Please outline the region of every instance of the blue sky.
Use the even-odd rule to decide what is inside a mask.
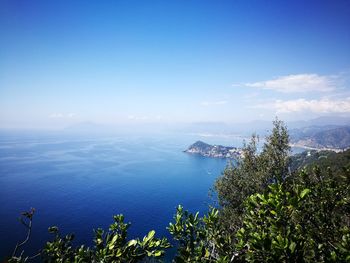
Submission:
[[[85,121],[109,124],[149,123],[156,122],[170,123],[223,121],[229,123],[262,119],[271,120],[277,115],[286,120],[306,119],[326,115],[348,116],[350,112],[350,1],[344,1],[174,1],[29,1],[1,0],[0,8],[0,127],[33,128],[57,128]]]

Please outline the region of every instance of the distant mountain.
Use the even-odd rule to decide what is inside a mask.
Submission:
[[[238,134],[244,136],[249,136],[254,133],[264,136],[270,134],[272,127],[272,120],[255,120],[253,121],[242,122],[236,123],[214,122],[196,122],[179,125],[176,131],[191,133],[225,134]],[[317,118],[308,120],[296,121],[287,121],[285,122],[289,130],[290,131],[299,129],[303,129],[306,127],[312,129],[327,129],[340,127],[345,126],[350,126],[350,117],[325,116]]]
[[[211,145],[201,141],[198,141],[193,144],[186,150],[184,152],[192,154],[198,154],[206,157],[219,158],[227,158],[236,159],[241,157],[242,153],[241,149],[234,147],[230,147],[219,145]]]
[[[290,131],[291,141],[294,144],[298,146],[304,146],[313,148],[342,149],[346,149],[350,147],[350,126],[337,127],[331,126],[323,126],[319,127],[318,126],[314,127],[307,127],[300,129],[295,129]]]
[[[332,116],[324,116],[309,120],[299,121],[295,121],[287,122],[288,127],[291,129],[295,128],[299,128],[315,126],[345,126],[350,125],[350,117]]]
[[[310,126],[294,129],[290,129],[289,132],[290,137],[292,141],[293,142],[297,142],[298,140],[302,140],[311,137],[313,137],[320,133],[327,131],[334,130],[334,129],[348,127],[346,126],[326,125],[322,126]]]

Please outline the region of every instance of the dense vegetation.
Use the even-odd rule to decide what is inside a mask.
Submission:
[[[300,156],[295,159],[289,157],[289,136],[286,128],[281,121],[275,120],[272,133],[268,136],[260,154],[257,150],[258,137],[254,135],[249,143],[244,146],[244,158],[234,167],[229,164],[215,184],[220,208],[210,208],[208,214],[203,217],[190,213],[179,206],[174,217],[174,221],[170,223],[168,229],[174,239],[177,251],[173,262],[350,262],[350,175],[349,152],[327,155],[327,158],[316,157],[305,163]],[[127,240],[127,231],[130,225],[125,223],[122,215],[114,216],[114,222],[106,232],[101,229],[95,231],[94,247],[90,248],[84,246],[72,247],[73,236],[69,235],[64,237],[60,236],[57,226],[50,229],[54,236],[37,255],[45,262],[132,262],[161,260],[166,249],[170,247],[168,240],[155,238],[155,232],[151,231],[142,239]],[[10,262],[24,262],[32,260],[19,251],[29,239],[34,210],[23,214],[23,223],[28,229],[28,237],[16,247]]]
[[[290,163],[291,171],[296,171],[301,168],[302,168],[310,172],[312,171],[313,167],[318,166],[321,170],[325,170],[329,168],[334,174],[339,175],[343,173],[348,169],[350,169],[350,149],[343,152],[337,153],[330,151],[315,151],[317,150],[306,151],[302,153],[294,155],[290,157]]]

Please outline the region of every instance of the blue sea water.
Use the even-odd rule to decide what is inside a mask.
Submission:
[[[41,248],[50,237],[47,231],[48,226],[57,225],[63,233],[75,233],[75,244],[83,244],[92,245],[93,229],[100,227],[106,229],[113,220],[112,216],[121,213],[125,215],[126,220],[132,223],[128,233],[130,238],[146,235],[149,230],[154,229],[158,237],[165,236],[170,237],[166,228],[175,213],[177,205],[181,204],[190,211],[206,212],[212,200],[208,194],[215,181],[227,164],[226,160],[206,158],[187,154],[182,151],[199,138],[193,135],[121,136],[88,136],[47,133],[1,133],[0,138],[0,200],[1,204],[0,217],[0,260],[11,254],[16,242],[25,238],[25,230],[17,219],[21,211],[25,211],[32,207],[36,209],[33,222],[33,230],[30,242],[25,247],[26,254],[34,253]],[[228,138],[219,141],[215,138],[207,138],[208,142],[238,146],[239,141]]]

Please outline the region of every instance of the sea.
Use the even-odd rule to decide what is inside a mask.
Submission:
[[[74,245],[83,244],[93,246],[94,229],[100,228],[107,229],[113,221],[113,215],[124,214],[126,222],[131,223],[128,233],[129,238],[143,237],[151,230],[156,230],[156,237],[171,237],[166,228],[173,219],[177,206],[181,205],[187,210],[194,212],[199,211],[201,215],[208,211],[208,207],[217,205],[213,185],[227,165],[227,160],[192,155],[182,152],[198,139],[209,143],[240,147],[243,141],[241,137],[214,136],[191,134],[104,135],[72,134],[52,132],[15,131],[5,131],[0,133],[0,255],[0,261],[11,255],[16,243],[25,239],[26,231],[18,219],[22,212],[34,208],[32,232],[29,242],[23,247],[25,255],[33,255],[43,247],[47,241],[53,238],[48,232],[48,227],[57,226],[63,235],[71,233],[75,235]]]

